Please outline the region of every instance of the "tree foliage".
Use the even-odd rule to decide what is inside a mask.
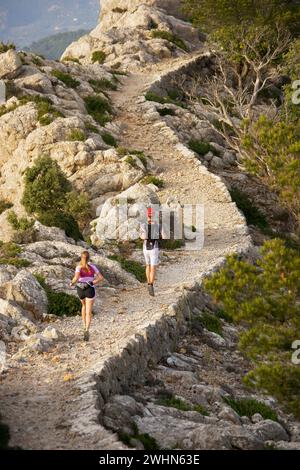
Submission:
[[[57,162],[46,156],[41,156],[36,161],[33,167],[27,169],[25,173],[25,187],[22,200],[23,205],[28,213],[36,216],[40,222],[47,226],[55,226],[64,229],[67,235],[77,240],[82,238],[78,225],[78,221],[81,224],[82,228],[90,215],[90,204],[87,195],[80,193],[78,194],[72,191],[72,186],[60,168]]]
[[[300,286],[299,282],[300,264],[300,256],[298,252],[285,246],[282,240],[275,239],[265,243],[260,250],[260,255],[255,264],[239,259],[236,255],[228,258],[225,266],[211,278],[205,282],[205,287],[213,297],[236,322],[241,324],[246,328],[240,336],[239,347],[250,359],[254,361],[255,367],[247,376],[246,383],[264,390],[272,394],[285,403],[290,410],[299,415],[300,409],[295,406],[295,398],[296,388],[300,383],[300,371],[291,362],[291,346],[294,340],[298,338],[300,323]],[[286,380],[285,385],[281,387],[279,382],[284,376]]]

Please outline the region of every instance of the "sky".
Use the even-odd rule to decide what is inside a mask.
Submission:
[[[95,27],[98,21],[100,2],[99,0],[0,0],[0,41],[7,42],[12,41],[19,47],[24,47],[41,38],[57,33],[81,29],[90,30]]]

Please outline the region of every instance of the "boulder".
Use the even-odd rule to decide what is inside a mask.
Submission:
[[[35,319],[41,319],[44,312],[47,313],[48,301],[46,294],[37,280],[30,272],[24,269],[20,271],[13,279],[6,284],[6,299],[10,301],[14,301],[24,309],[32,313]]]
[[[252,426],[247,426],[247,428],[258,438],[265,442],[270,440],[275,441],[288,441],[289,437],[286,431],[280,423],[270,420],[265,420],[257,423]]]
[[[44,338],[48,340],[60,340],[64,339],[64,335],[58,330],[55,328],[51,326],[48,326],[42,331],[41,336]]]
[[[11,79],[15,78],[18,74],[22,65],[21,59],[16,51],[12,49],[11,49],[6,52],[1,54],[0,55],[0,79],[4,78]]]

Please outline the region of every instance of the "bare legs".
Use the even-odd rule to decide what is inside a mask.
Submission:
[[[82,308],[81,313],[82,311],[82,318],[84,329],[87,331],[89,331],[90,326],[92,318],[92,313],[94,302],[96,300],[87,298],[83,300],[81,300]]]
[[[92,313],[94,302],[96,300],[92,299],[86,299],[86,330],[89,331],[90,326],[92,318]]]

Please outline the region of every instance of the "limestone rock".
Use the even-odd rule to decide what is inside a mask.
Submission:
[[[288,441],[289,437],[285,429],[277,422],[270,420],[264,420],[266,421],[261,421],[250,427],[249,425],[248,429],[252,432],[260,439],[264,441],[272,440],[277,441]]]
[[[7,52],[0,54],[0,79],[5,78],[11,79],[16,77],[22,65],[21,59],[20,58],[18,54],[15,50],[10,49]]]
[[[46,294],[34,276],[28,270],[21,270],[13,279],[6,284],[6,299],[17,303],[25,310],[27,310],[33,314],[36,319],[41,318],[43,313],[47,313],[47,308],[48,302]]]

